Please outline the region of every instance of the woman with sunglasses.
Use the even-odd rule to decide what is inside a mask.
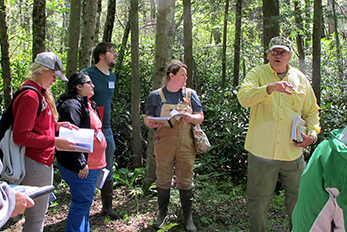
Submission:
[[[72,197],[65,231],[73,232],[78,231],[82,232],[90,230],[89,219],[89,211],[93,200],[96,184],[98,174],[102,168],[106,166],[105,154],[106,142],[102,129],[102,123],[95,103],[88,99],[94,95],[94,86],[90,78],[86,72],[76,72],[69,78],[68,87],[68,94],[61,94],[57,107],[60,116],[59,120],[63,121],[67,121],[81,128],[90,128],[94,130],[94,139],[93,152],[89,153],[62,151],[57,151],[56,155],[58,163],[58,167],[61,173],[62,177],[69,186]]]

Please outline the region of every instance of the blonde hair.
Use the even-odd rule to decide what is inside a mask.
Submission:
[[[51,69],[45,66],[34,62],[29,67],[29,71],[28,75],[30,80],[36,81],[39,73],[42,71],[47,71],[51,70]],[[59,116],[57,111],[55,103],[54,98],[50,90],[51,89],[46,89],[46,91],[44,91],[44,96],[52,112],[52,114],[55,122],[56,120],[57,122]]]

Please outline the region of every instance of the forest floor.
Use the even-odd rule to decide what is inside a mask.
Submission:
[[[157,231],[151,227],[157,216],[157,199],[154,193],[148,196],[136,193],[135,189],[126,191],[124,187],[119,187],[114,190],[114,196],[113,205],[123,218],[117,220],[113,220],[100,214],[102,206],[101,201],[100,191],[97,189],[90,213],[90,219],[91,231],[96,232],[120,231],[131,232],[135,231],[146,232]],[[212,188],[198,189],[195,192],[195,201],[193,207],[193,219],[199,231],[249,231],[246,204],[246,200],[244,190],[236,187],[236,189],[231,189],[227,195],[216,191]],[[51,203],[45,218],[45,225],[44,232],[57,232],[64,231],[64,227],[66,222],[71,197],[68,188],[65,184],[59,184],[54,192],[57,197],[57,199]],[[275,195],[269,211],[269,220],[268,231],[289,231],[288,226],[288,218],[285,213],[283,205],[283,192],[279,195]],[[183,221],[179,198],[179,194],[177,189],[172,189],[168,214],[169,215],[164,228],[159,231],[168,231],[172,232],[185,231],[182,222]],[[1,231],[12,232],[21,231],[24,219],[14,222],[11,218],[8,223],[3,227]]]

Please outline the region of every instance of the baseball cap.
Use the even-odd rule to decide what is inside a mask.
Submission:
[[[269,43],[269,49],[270,51],[275,48],[280,48],[285,50],[289,52],[292,50],[292,45],[291,41],[286,38],[282,36],[277,36],[272,38]]]
[[[53,70],[54,73],[63,81],[68,82],[68,80],[65,76],[62,71],[62,67],[63,69],[62,63],[58,56],[56,55],[52,52],[44,52],[37,54],[37,55],[34,61],[34,62],[45,66]]]

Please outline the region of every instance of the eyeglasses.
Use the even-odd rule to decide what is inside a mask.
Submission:
[[[94,83],[90,80],[88,81],[80,83],[83,84],[87,84],[92,85]]]
[[[289,52],[285,51],[286,50],[280,51],[271,50],[270,53],[272,56],[276,56],[279,55],[283,57],[289,54]]]
[[[106,52],[115,53],[115,50],[113,49],[111,50],[106,50]]]

